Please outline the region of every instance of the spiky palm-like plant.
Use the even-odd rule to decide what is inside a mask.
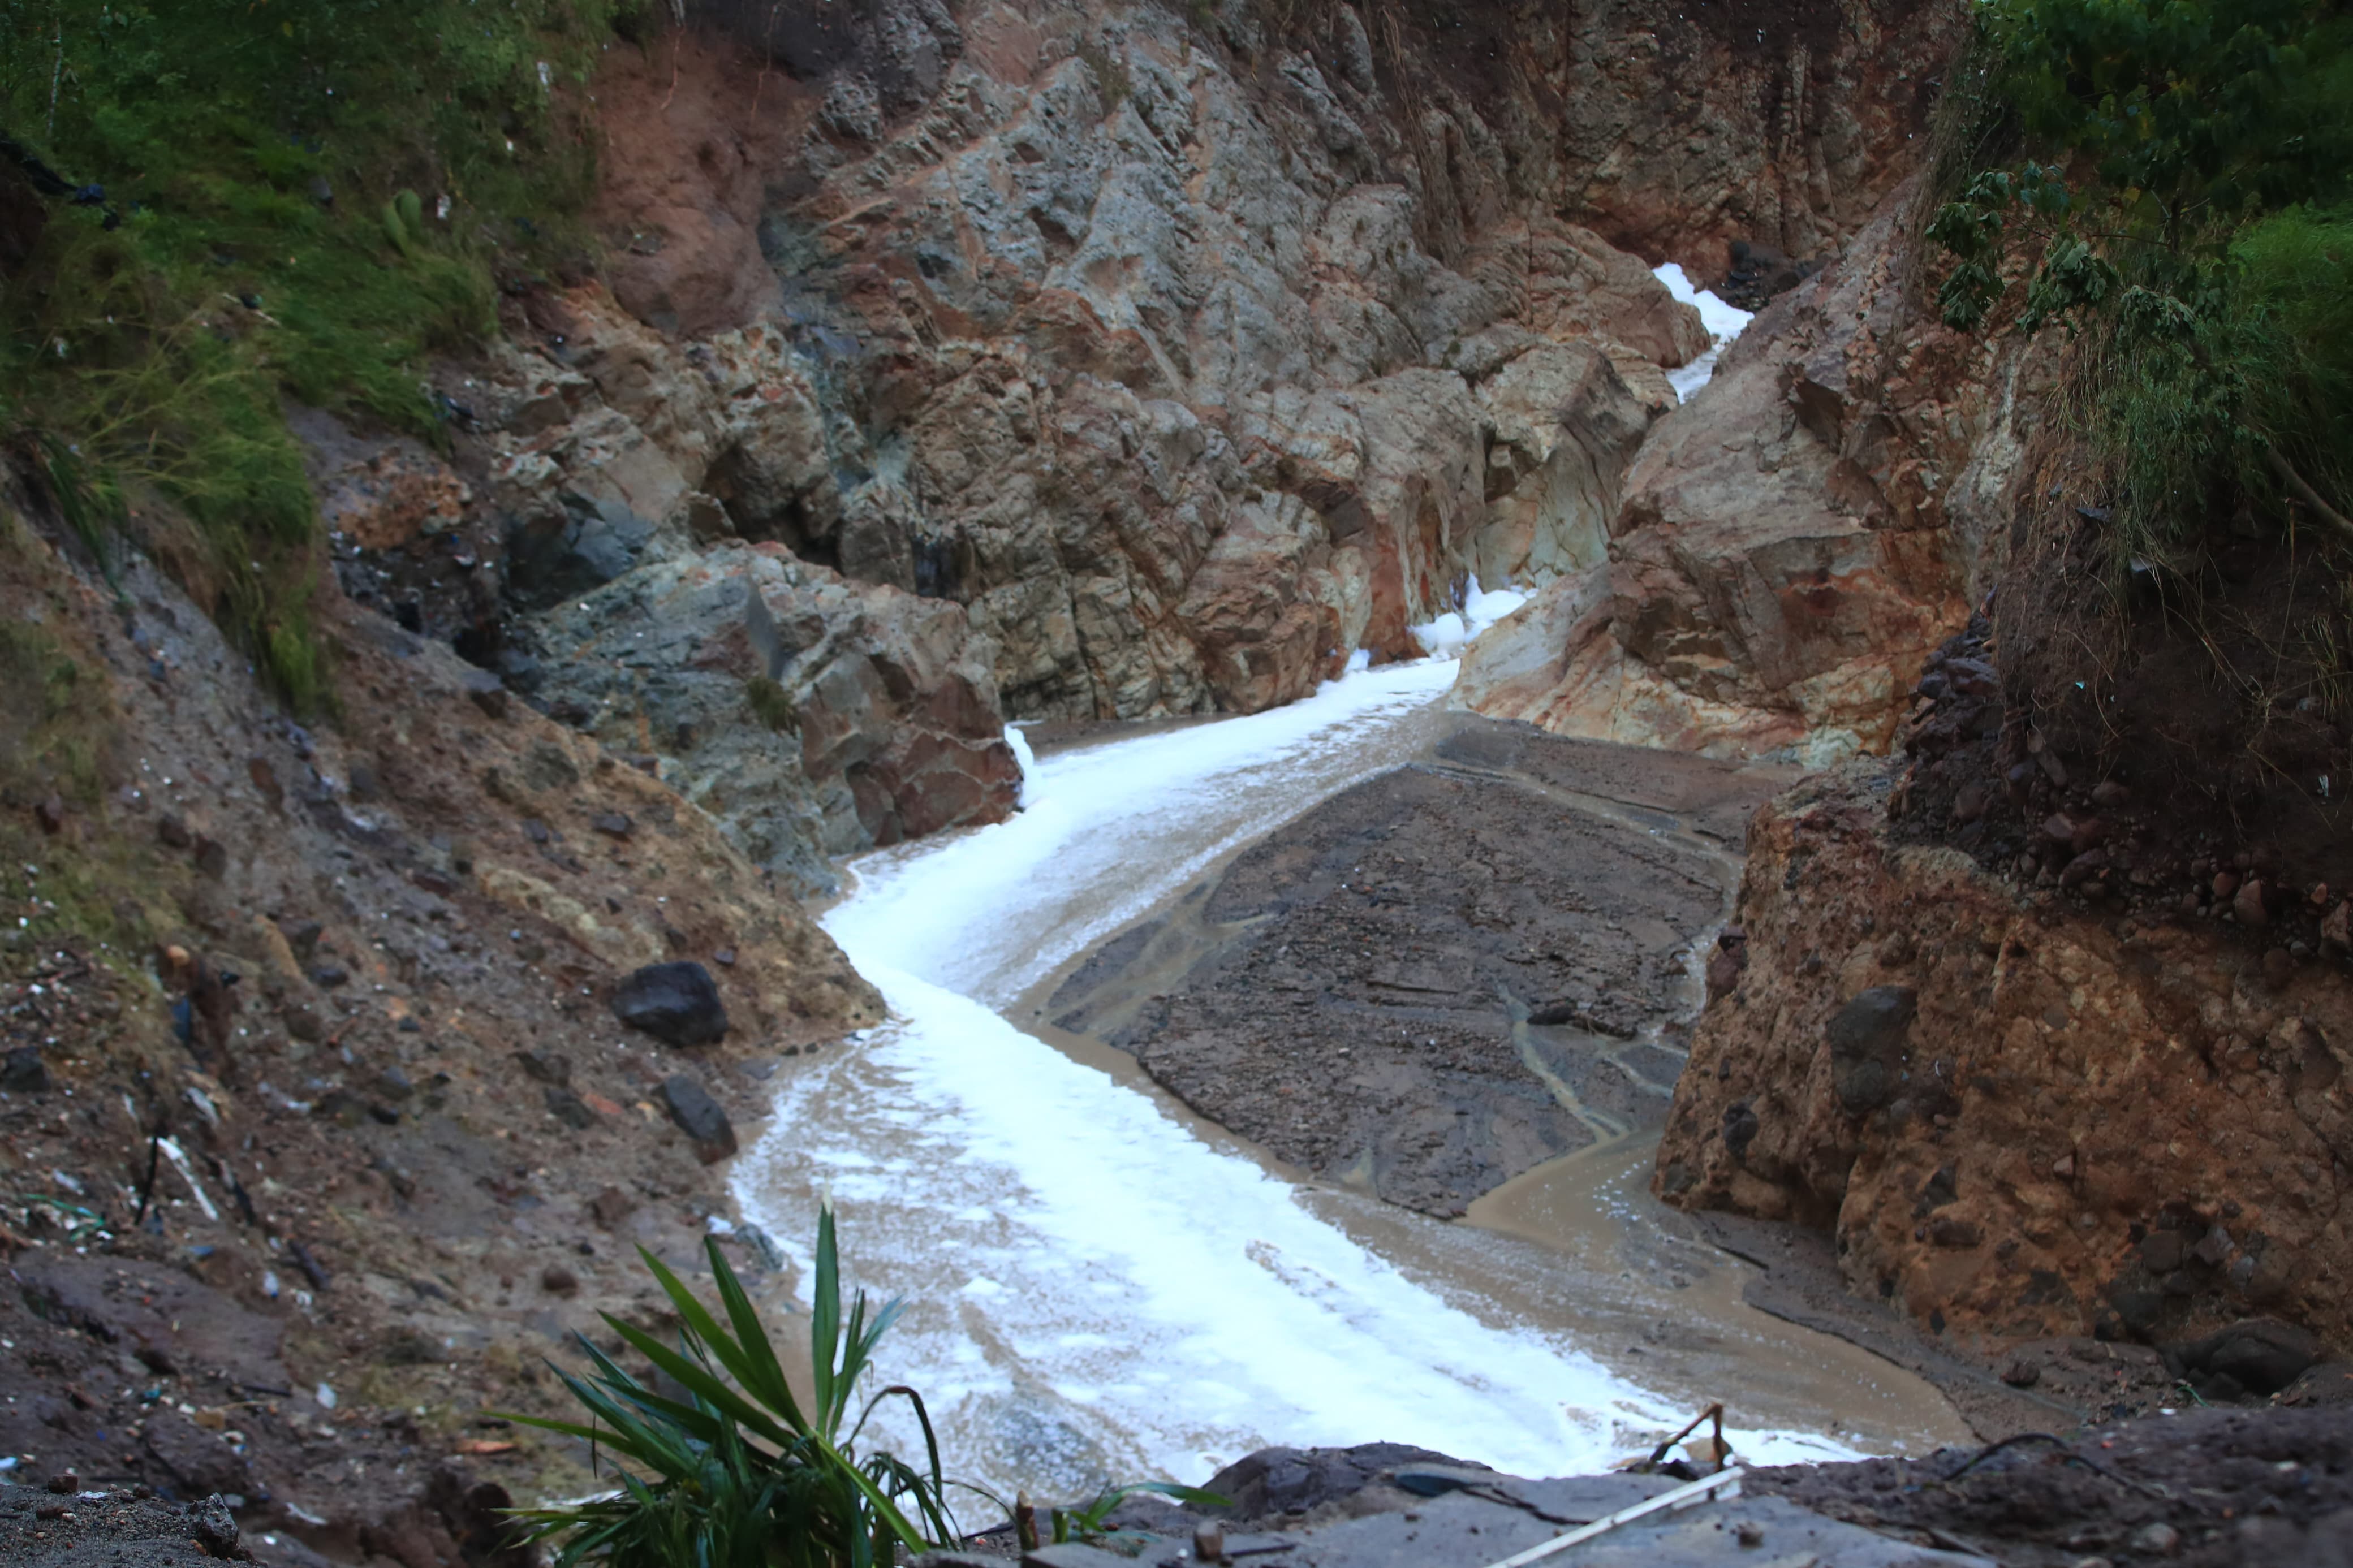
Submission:
[[[805,1411],[788,1386],[765,1328],[715,1242],[706,1242],[725,1325],[652,1253],[638,1249],[681,1320],[677,1348],[607,1312],[611,1330],[689,1395],[682,1402],[645,1384],[583,1338],[595,1374],[557,1373],[592,1418],[588,1424],[515,1415],[508,1420],[586,1439],[617,1463],[620,1490],[577,1504],[520,1511],[529,1540],[556,1542],[558,1568],[590,1561],[617,1568],[867,1568],[892,1562],[896,1546],[916,1551],[957,1538],[946,1504],[936,1439],[920,1394],[902,1384],[881,1388],[850,1415],[859,1381],[902,1304],[896,1298],[871,1315],[862,1289],[843,1317],[833,1213],[820,1211],[810,1331],[814,1405]],[[927,1465],[920,1470],[882,1449],[860,1457],[855,1445],[874,1408],[893,1396],[907,1400],[924,1432]]]

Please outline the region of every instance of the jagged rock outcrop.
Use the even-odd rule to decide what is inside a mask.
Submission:
[[[1630,367],[1682,363],[1705,346],[1694,312],[1674,302],[1638,259],[1558,219],[1517,220],[1511,158],[1484,125],[1465,143],[1457,188],[1433,197],[1385,116],[1386,93],[1372,66],[1324,68],[1235,10],[1241,47],[1158,9],[1110,19],[1081,5],[991,6],[885,23],[827,73],[761,77],[740,36],[685,39],[690,104],[681,115],[650,101],[633,65],[617,61],[612,94],[656,121],[645,140],[617,152],[606,202],[609,222],[645,237],[615,271],[618,297],[651,319],[710,326],[748,262],[742,238],[759,223],[818,397],[827,475],[776,538],[848,573],[957,599],[997,647],[997,685],[1014,713],[1085,717],[1259,708],[1303,695],[1356,647],[1410,656],[1405,626],[1445,610],[1476,563],[1498,574],[1546,564],[1532,546],[1482,545],[1491,479],[1493,430],[1474,385],[1535,347],[1608,343]],[[678,191],[657,195],[646,167],[688,162],[683,127],[728,124],[745,77],[777,107],[717,165],[696,163],[708,216],[668,225]],[[1490,248],[1440,260],[1429,214],[1438,200],[1497,220]],[[934,39],[934,67],[883,89],[894,39],[914,29]],[[1502,321],[1518,330],[1462,361],[1461,344]],[[731,525],[763,531],[714,481]],[[1595,380],[1616,380],[1609,357],[1583,349]],[[1541,468],[1556,420],[1522,458]],[[744,169],[767,171],[756,201]]]
[[[711,337],[758,318],[785,321],[815,395],[827,478],[799,496],[784,527],[747,516],[723,477],[707,485],[730,523],[856,575],[957,599],[997,647],[997,686],[1013,713],[1089,717],[1257,707],[1301,695],[1355,647],[1409,655],[1404,627],[1447,608],[1468,578],[1549,577],[1589,554],[1626,457],[1630,410],[1672,404],[1656,374],[1706,346],[1698,323],[1621,245],[1715,268],[1736,234],[1809,253],[1850,230],[1903,169],[1902,135],[1926,122],[1925,65],[1958,37],[1958,12],[1915,15],[1889,61],[1869,66],[1854,46],[1898,33],[1897,18],[1858,5],[1839,29],[1778,16],[1725,37],[1631,6],[1567,32],[1541,8],[1493,5],[1427,32],[1416,18],[1344,6],[1287,18],[1237,3],[1192,17],[1149,7],[1113,17],[1082,4],[906,5],[839,18],[809,6],[718,8],[642,59],[618,50],[598,89],[603,111],[633,129],[609,148],[604,211],[618,300],[663,331]],[[1690,161],[1684,109],[1721,123],[1724,154]],[[1679,127],[1627,159],[1634,120]],[[1580,361],[1512,366],[1532,350],[1571,346]],[[1617,243],[1576,220],[1586,203]]]
[[[834,886],[824,856],[847,854],[965,823],[1002,819],[1017,803],[1020,769],[1004,738],[989,639],[971,633],[959,605],[855,581],[794,558],[780,545],[733,542],[637,569],[552,613],[542,624],[537,693],[559,715],[626,754],[646,754],[660,774],[714,819],[741,851],[803,892]]]
[[[1607,560],[1560,578],[1472,650],[1456,699],[1482,713],[1531,721],[1567,733],[1736,756],[1781,753],[1818,763],[1890,744],[1921,659],[1965,620],[1974,596],[1998,568],[2008,487],[2019,465],[2021,389],[2050,375],[2047,348],[1955,334],[1914,307],[1908,195],[1899,192],[1835,265],[1774,303],[1724,353],[1713,381],[1651,433],[1624,479],[1625,498],[1610,521]]]
[[[2341,1344],[2353,1333],[2347,1212],[2353,1119],[2345,1084],[2353,1049],[2353,982],[2337,963],[2266,962],[2262,944],[2199,920],[2101,918],[2057,889],[2026,889],[1889,817],[1901,768],[1866,761],[1808,780],[1756,816],[1732,939],[1720,954],[1660,1152],[1656,1190],[1672,1201],[1832,1227],[1852,1288],[1891,1299],[1939,1331],[2001,1337],[2098,1332],[2175,1341],[2260,1311],[2284,1315]]]
[[[500,672],[543,707],[625,728],[638,721],[580,666],[573,605],[638,573],[652,603],[697,552],[747,541],[863,584],[960,606],[1005,715],[1130,716],[1263,708],[1304,695],[1361,647],[1385,658],[1419,653],[1407,628],[1455,606],[1470,584],[1566,583],[1530,614],[1562,656],[1508,655],[1517,676],[1482,706],[1615,738],[1767,752],[1817,734],[1832,749],[1883,739],[1884,666],[1916,658],[1962,602],[1940,520],[1888,521],[1891,445],[1927,443],[1945,482],[1985,422],[1950,373],[1914,396],[1888,392],[1943,347],[1905,333],[1880,238],[1789,321],[1782,353],[1712,390],[1758,447],[1730,456],[1690,416],[1644,434],[1675,402],[1662,373],[1703,352],[1707,334],[1648,270],[1671,253],[1713,276],[1733,238],[1810,256],[1849,236],[1900,177],[1960,12],[1877,0],[1725,25],[1630,4],[1576,22],[1500,0],[1435,25],[1398,12],[1138,9],[1113,15],[1082,0],[966,5],[897,0],[855,16],[811,5],[696,7],[690,25],[612,51],[596,84],[608,283],[519,288],[504,306],[507,340],[438,383],[459,433],[452,458],[357,450],[324,432],[319,467],[364,519],[338,545],[347,589]],[[807,887],[823,853],[1002,813],[1006,795],[973,711],[914,773],[964,783],[910,805],[870,729],[858,761],[791,767],[772,736],[713,741],[714,709],[690,742],[659,712],[639,742],[697,798],[724,798],[738,841]],[[1746,517],[1757,464],[1783,466],[1765,516]],[[915,615],[865,595],[868,627]],[[1788,424],[1792,363],[1813,418]],[[754,787],[733,751],[768,756]]]

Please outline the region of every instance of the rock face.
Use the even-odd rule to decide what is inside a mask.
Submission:
[[[1562,732],[1732,756],[1783,754],[1819,763],[1891,744],[1922,658],[1966,619],[1972,598],[1996,570],[2021,443],[2015,424],[2021,385],[2049,373],[2040,351],[1956,336],[1913,308],[1906,191],[1898,191],[1835,265],[1771,305],[1725,353],[1713,380],[1653,430],[1623,479],[1624,499],[1608,522],[1607,556],[1561,576],[1466,658],[1456,699],[1479,712],[1532,721]]]
[[[1950,619],[1953,573],[1856,515],[1823,523],[1812,491],[1735,527],[1723,509],[1756,488],[1749,457],[1720,461],[1698,427],[1629,482],[1647,430],[1675,401],[1662,374],[1706,349],[1704,330],[1648,270],[1670,255],[1715,278],[1733,255],[1815,257],[1851,236],[1900,179],[1940,61],[1966,29],[1960,6],[1849,0],[1813,12],[1717,17],[1641,0],[1585,14],[1488,0],[1432,21],[1409,9],[1106,6],[1086,0],[835,6],[690,6],[691,25],[610,52],[596,84],[607,280],[512,294],[502,342],[436,380],[454,432],[450,461],[308,419],[315,471],[340,520],[336,561],[350,595],[458,648],[535,704],[658,764],[758,862],[802,889],[828,886],[823,857],[1005,812],[1009,760],[986,738],[1005,718],[1133,717],[1268,708],[1308,693],[1356,650],[1416,657],[1409,628],[1510,580],[1568,584],[1544,605],[1545,668],[1482,707],[1617,738],[1767,751],[1817,731],[1873,742],[1881,649],[1899,658]],[[782,572],[831,628],[763,677],[754,655],[697,666],[705,640],[631,618],[674,611],[717,630],[731,576]],[[744,714],[728,685],[765,678],[811,711],[800,736]],[[1821,359],[1854,335],[1844,296],[1818,305]],[[1761,365],[1750,398],[1770,424],[1787,377]],[[1823,478],[1775,425],[1799,490]],[[1831,436],[1827,447],[1873,470],[1876,447]]]
[[[2023,891],[1950,847],[1901,839],[1888,815],[1899,776],[1885,764],[1859,763],[1804,783],[1756,817],[1736,918],[1746,932],[1746,966],[1703,1014],[1662,1145],[1656,1189],[1672,1201],[1832,1227],[1851,1286],[1893,1299],[1939,1331],[2011,1336],[2096,1331],[2173,1342],[2262,1311],[2276,1312],[2339,1344],[2353,1331],[2353,1251],[2343,1226],[2353,1121],[2343,1087],[2353,1042],[2353,982],[2336,965],[2264,966],[2261,946],[2229,940],[2210,923],[2102,920],[2058,891]],[[2282,1364],[2277,1344],[2245,1364]]]
[[[960,606],[886,586],[855,582],[795,558],[779,544],[730,542],[700,552],[683,552],[630,572],[541,621],[536,695],[554,711],[617,749],[649,755],[658,773],[715,818],[742,852],[804,891],[833,885],[825,858],[1009,813],[1018,794],[1019,767],[1004,738],[988,638],[973,636]]]
[[[1695,313],[1668,298],[1642,260],[1680,253],[1712,275],[1733,237],[1809,255],[1852,229],[1901,172],[1903,133],[1923,125],[1929,66],[1958,37],[1959,11],[1873,8],[1723,30],[1637,5],[1581,20],[1573,37],[1541,6],[1473,5],[1442,30],[1344,6],[1288,17],[1237,3],[1191,17],[1149,6],[1113,16],[1087,5],[887,5],[854,19],[797,3],[767,13],[720,5],[664,49],[614,52],[598,100],[615,124],[601,216],[615,240],[614,294],[638,319],[733,363],[752,335],[785,328],[792,376],[762,361],[759,433],[738,439],[633,369],[660,357],[607,330],[595,344],[542,310],[532,322],[605,408],[553,375],[533,463],[507,459],[511,486],[598,468],[611,478],[539,516],[559,555],[617,563],[631,546],[612,508],[659,522],[649,483],[719,531],[773,539],[849,576],[956,600],[995,647],[997,689],[1012,714],[1088,718],[1257,708],[1301,696],[1355,647],[1409,655],[1404,627],[1449,608],[1469,579],[1545,578],[1596,560],[1625,465],[1650,416],[1672,402],[1655,374],[1705,347]],[[1723,153],[1692,154],[1687,110],[1721,127]]]

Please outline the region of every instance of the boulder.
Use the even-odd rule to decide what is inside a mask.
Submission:
[[[713,817],[742,852],[806,894],[834,886],[828,858],[951,827],[1000,820],[1013,809],[1020,783],[993,678],[994,647],[955,603],[855,581],[796,558],[777,545],[727,542],[699,556],[660,559],[575,602],[561,618],[565,639],[545,657],[538,699],[582,714],[582,727],[617,751],[652,750],[664,780]],[[628,830],[618,819],[599,831]]]
[[[1878,986],[1863,991],[1832,1016],[1826,1029],[1837,1095],[1849,1114],[1860,1115],[1884,1105],[1895,1097],[1905,1056],[1905,1037],[1917,1008],[1917,994],[1909,986]]]
[[[685,1047],[713,1044],[725,1036],[730,1021],[713,978],[702,963],[689,961],[665,963],[642,967],[626,977],[616,989],[611,1005],[623,1025],[649,1034],[672,1047]]]
[[[665,1079],[661,1086],[661,1095],[670,1118],[693,1142],[699,1159],[706,1165],[732,1156],[737,1152],[736,1139],[728,1115],[697,1081],[681,1073]]]

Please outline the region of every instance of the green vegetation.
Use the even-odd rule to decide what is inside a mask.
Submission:
[[[2329,0],[1989,0],[1979,8],[1982,50],[1991,62],[1968,167],[1947,174],[1953,195],[1928,228],[1954,262],[1938,297],[1947,324],[1976,331],[2007,309],[2028,331],[2057,321],[2082,335],[2075,395],[2093,448],[2114,478],[2116,560],[2171,558],[2243,509],[2311,519],[2353,540],[2353,17]],[[2005,262],[2021,247],[2039,250],[2040,262],[2020,298],[2005,279]]]
[[[306,605],[316,516],[299,447],[280,414],[284,396],[438,440],[441,418],[420,374],[426,358],[494,331],[498,288],[583,254],[575,221],[594,167],[578,89],[628,0],[0,0],[0,199],[41,219],[0,279],[0,434],[22,447],[33,432],[87,464],[112,509],[148,525],[151,548],[239,637],[290,700],[315,703],[325,691]]]
[[[862,1289],[843,1315],[834,1214],[821,1209],[816,1245],[810,1329],[811,1403],[806,1410],[791,1390],[767,1331],[714,1240],[705,1243],[726,1323],[655,1257],[639,1249],[681,1321],[678,1349],[608,1313],[610,1329],[688,1396],[683,1402],[639,1381],[584,1339],[596,1375],[557,1374],[591,1417],[590,1425],[512,1415],[507,1419],[584,1439],[621,1464],[618,1491],[575,1505],[521,1511],[530,1540],[556,1542],[558,1568],[590,1561],[621,1568],[863,1568],[894,1562],[896,1550],[959,1543],[930,1419],[919,1394],[902,1384],[882,1387],[849,1415],[876,1347],[902,1307],[895,1298],[871,1317]],[[1224,1500],[1194,1489],[1150,1483],[1106,1489],[1082,1507],[1051,1511],[1053,1540],[1108,1540],[1107,1516],[1122,1499],[1142,1489],[1214,1506]],[[925,1439],[926,1463],[920,1470],[884,1450],[858,1455],[856,1444],[877,1405],[896,1396],[912,1407]]]
[[[871,1318],[863,1290],[843,1317],[833,1215],[828,1206],[819,1217],[810,1331],[813,1401],[806,1413],[792,1393],[766,1330],[714,1240],[705,1245],[728,1323],[723,1326],[684,1283],[649,1252],[639,1250],[681,1319],[680,1346],[673,1350],[640,1328],[605,1313],[609,1328],[689,1396],[683,1403],[647,1386],[584,1339],[596,1375],[557,1373],[595,1425],[515,1415],[523,1424],[585,1438],[624,1465],[619,1492],[574,1506],[526,1511],[532,1539],[559,1541],[558,1567],[594,1560],[623,1568],[828,1568],[892,1563],[898,1544],[914,1551],[954,1536],[930,1421],[918,1394],[901,1385],[883,1388],[849,1420],[859,1381],[902,1304],[894,1299]],[[859,1458],[855,1443],[878,1404],[895,1395],[911,1405],[926,1436],[928,1465],[920,1471],[881,1450]]]
[[[797,732],[800,721],[797,702],[789,692],[770,676],[753,676],[744,682],[745,700],[754,716],[772,731],[778,733]]]

